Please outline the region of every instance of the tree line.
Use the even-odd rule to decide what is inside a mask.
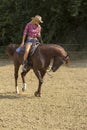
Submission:
[[[87,0],[52,0],[54,1],[48,0],[19,0],[0,0],[0,44],[6,45],[10,43],[10,42],[18,44],[20,44],[24,28],[27,22],[29,22],[33,16],[38,15],[36,14],[41,15],[44,22],[45,23],[41,24],[42,28],[42,37],[45,44],[53,43],[58,44],[71,45],[68,47],[73,48],[78,50],[87,46],[86,44],[87,40]]]

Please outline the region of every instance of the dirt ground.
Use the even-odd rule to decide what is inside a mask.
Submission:
[[[32,70],[26,75],[27,90],[23,93],[21,89],[22,87],[21,77],[20,75],[21,69],[20,67],[18,83],[20,94],[15,94],[14,79],[14,69],[13,62],[9,60],[1,59],[0,62],[0,130],[87,130],[87,60],[74,61],[70,63],[69,67],[61,66],[57,72],[53,73],[54,72],[49,72],[49,74],[46,74],[44,78],[44,82],[42,86],[42,97],[40,98],[34,96],[34,93],[37,89],[38,81],[34,74]]]

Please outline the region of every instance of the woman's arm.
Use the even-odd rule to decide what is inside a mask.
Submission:
[[[26,24],[23,34],[22,41],[20,46],[22,47],[24,45],[25,41],[29,28],[29,24],[30,23]]]
[[[24,45],[26,37],[26,34],[23,34],[22,41],[20,47],[22,47]]]

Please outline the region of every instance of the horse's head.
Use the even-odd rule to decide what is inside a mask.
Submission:
[[[52,69],[54,73],[62,64],[68,65],[69,64],[70,56],[69,57],[68,53],[65,53],[68,55],[64,56],[56,56],[54,59],[54,60],[53,64]]]
[[[56,57],[54,57],[54,59],[52,67],[52,71],[55,72],[63,63],[62,59],[58,56]]]

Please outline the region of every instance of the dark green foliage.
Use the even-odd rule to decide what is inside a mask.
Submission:
[[[87,38],[87,1],[85,0],[52,0],[54,1],[48,0],[5,0],[0,0],[0,41],[5,45],[9,43],[10,42],[20,44],[23,32],[23,30],[27,22],[28,22],[32,19],[30,18],[34,16],[37,14],[41,15],[43,19],[44,23],[42,25],[42,35],[44,43],[54,43],[59,44],[61,43],[65,45],[67,44],[71,45],[68,47],[73,48],[72,45],[75,44],[79,46],[74,46],[76,50],[86,46]]]

